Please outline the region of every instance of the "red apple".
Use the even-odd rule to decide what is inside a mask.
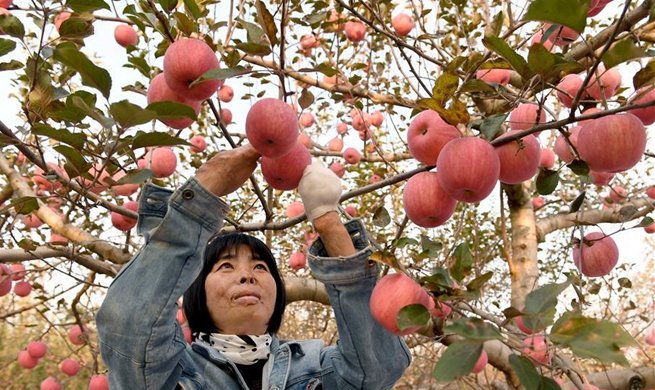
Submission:
[[[526,130],[534,126],[545,123],[547,119],[545,111],[536,104],[530,103],[524,103],[519,105],[510,113],[509,120],[510,130]]]
[[[27,216],[23,217],[21,220],[25,226],[25,227],[30,228],[36,228],[40,227],[43,223],[34,213],[32,213]]]
[[[13,264],[9,267],[11,274],[11,279],[14,281],[18,281],[22,280],[25,276],[26,275],[25,266],[21,263],[15,263],[17,264]]]
[[[647,333],[644,340],[646,344],[653,346],[655,346],[655,326],[652,326],[648,332]]]
[[[41,382],[40,386],[40,390],[60,390],[63,388],[62,387],[59,381],[55,378],[51,376],[49,376]]]
[[[338,162],[333,162],[329,167],[329,169],[333,171],[339,178],[342,178],[344,175],[346,171],[345,167],[340,163]]]
[[[542,167],[550,169],[551,167],[552,169],[555,164],[555,158],[556,156],[554,151],[550,149],[546,148],[541,148],[540,155],[540,159],[539,166]]]
[[[116,195],[125,196],[129,196],[135,193],[139,190],[139,184],[134,183],[132,184],[123,184],[110,186]],[[120,169],[113,174],[112,178],[116,183],[121,179],[126,176],[126,172]]]
[[[188,99],[176,93],[168,87],[163,73],[160,73],[152,79],[147,92],[147,100],[148,104],[161,101],[170,101],[187,105],[192,108],[197,115],[200,113],[201,101]],[[194,120],[190,118],[183,118],[179,119],[165,119],[160,121],[168,126],[179,130],[187,127],[194,123]]]
[[[59,33],[62,24],[72,16],[72,13],[67,11],[62,11],[55,16],[54,21],[55,28],[56,28]]]
[[[600,232],[593,232],[586,235],[581,244],[576,244],[573,249],[573,257],[575,265],[583,275],[590,277],[598,277],[608,275],[618,262],[619,256],[618,247],[612,238]]]
[[[483,349],[481,354],[472,370],[471,369],[471,373],[476,374],[477,374],[483,371],[488,362],[488,356],[484,349]]]
[[[155,177],[160,178],[170,177],[175,171],[177,164],[177,157],[170,147],[156,147],[147,152],[141,163],[140,168],[146,168],[150,169]],[[150,165],[148,168],[148,162]]]
[[[654,101],[655,99],[655,89],[651,86],[647,86],[649,87],[644,87],[636,91],[634,97],[629,100],[628,104],[642,104]],[[655,123],[655,106],[649,106],[651,107],[641,108],[629,111],[632,114],[639,118],[646,127],[654,123]]]
[[[189,143],[191,144],[190,150],[195,153],[200,153],[204,151],[206,149],[207,145],[206,141],[204,137],[200,135],[195,135],[190,139]]]
[[[102,374],[98,375],[95,375],[91,377],[89,383],[88,390],[109,390],[109,388],[108,379],[106,375]],[[189,329],[188,327],[185,329]]]
[[[375,111],[371,116],[371,124],[376,127],[380,127],[383,123],[384,121],[384,117],[383,113],[379,111]]]
[[[119,213],[115,212],[111,212],[111,221],[113,226],[117,229],[123,231],[127,231],[133,228],[137,224],[137,220],[123,215]],[[134,201],[128,201],[122,206],[133,211],[137,211],[138,207],[138,202]]]
[[[27,352],[31,357],[35,359],[39,359],[43,357],[47,354],[48,347],[47,346],[44,342],[37,341],[33,341],[33,342],[28,343],[26,350]]]
[[[299,125],[304,128],[310,127],[311,126],[315,123],[315,119],[314,115],[310,112],[305,112],[301,114],[299,121]]]
[[[597,69],[590,79],[589,84],[586,89],[589,96],[596,100],[601,101],[608,99],[614,96],[620,87],[622,79],[618,69],[614,68],[607,70],[601,64]],[[600,74],[600,78],[596,76]]]
[[[553,42],[547,39],[543,40],[543,34],[540,30],[534,34],[534,35],[531,41],[532,44],[540,43],[541,44],[549,51],[553,48],[554,44]]]
[[[303,203],[300,201],[296,201],[287,205],[286,212],[286,214],[288,218],[293,218],[302,214],[306,211],[305,210]]]
[[[358,112],[352,116],[352,125],[354,129],[360,131],[364,131],[368,129],[372,124],[372,120],[369,114],[365,112]]]
[[[484,199],[492,192],[498,181],[500,170],[500,161],[494,147],[485,140],[475,137],[467,137],[453,140],[444,146],[437,160],[437,172],[440,184],[445,192],[455,199],[463,202],[472,203],[478,202]]]
[[[227,125],[231,123],[233,118],[233,114],[232,114],[231,110],[230,110],[226,108],[222,108],[220,111],[220,117],[222,121],[225,125]]]
[[[17,358],[18,363],[24,368],[29,369],[31,369],[35,367],[38,363],[38,359],[37,359],[33,357],[26,351],[20,351]]]
[[[436,227],[445,223],[453,214],[457,205],[457,201],[447,194],[442,189],[436,172],[420,172],[409,179],[405,185],[403,193],[403,205],[408,218],[417,225],[426,228]]]
[[[543,197],[539,196],[532,198],[532,205],[534,209],[542,208],[545,203],[545,199]]]
[[[609,196],[614,203],[620,203],[624,201],[627,197],[627,193],[626,189],[621,186],[614,186],[610,189]]]
[[[577,148],[581,159],[585,161],[592,170],[600,172],[618,173],[628,170],[639,162],[645,150],[647,140],[645,128],[642,122],[632,114],[624,113],[599,118],[584,124],[579,132]]]
[[[361,155],[357,149],[350,147],[346,149],[345,149],[342,155],[345,161],[349,164],[357,164],[361,159]]]
[[[559,101],[566,107],[571,108],[573,100],[583,85],[584,81],[580,75],[576,74],[569,74],[561,79],[557,86],[557,90],[556,94]],[[583,92],[580,97],[581,100],[586,96],[586,92]]]
[[[587,115],[597,113],[602,113],[603,111],[602,109],[595,107],[591,107],[591,108],[584,110],[581,115]],[[582,120],[578,121],[577,125],[581,127],[584,124],[590,122],[595,119],[584,119],[586,120]]]
[[[207,71],[219,67],[219,62],[217,56],[207,43],[201,40],[193,38],[183,38],[176,41],[168,47],[164,56],[163,66],[166,83],[172,91],[188,99],[200,101],[211,97],[224,82],[221,80],[208,80],[190,87],[189,84],[197,79]]]
[[[345,212],[352,217],[356,217],[357,216],[357,212],[354,206],[349,206],[351,205],[347,206],[344,209]]]
[[[494,83],[504,85],[508,85],[510,78],[511,73],[509,69],[481,69],[476,72],[476,78],[481,80],[487,83]]]
[[[647,188],[645,192],[648,197],[652,199],[655,199],[655,186],[651,186]]]
[[[256,150],[265,157],[272,158],[277,158],[283,156],[296,146],[299,132],[298,121],[292,108],[281,100],[273,98],[266,98],[260,100],[253,105],[248,112],[245,125],[247,138]]]
[[[4,264],[0,263],[0,297],[7,295],[11,291],[12,287],[11,271],[9,267]]]
[[[305,50],[318,47],[320,43],[316,36],[313,34],[306,34],[301,37],[300,42],[300,47]]]
[[[547,39],[552,42],[556,45],[561,46],[567,45],[576,40],[580,37],[580,34],[576,31],[569,27],[556,25],[556,29],[551,33],[549,35]],[[545,24],[543,28],[544,34],[548,34],[548,30],[549,31],[553,25],[551,24]]]
[[[305,146],[297,142],[291,151],[284,155],[278,158],[262,157],[261,164],[262,173],[267,183],[272,187],[279,190],[292,190],[297,188],[305,168],[311,163],[311,155]]]
[[[572,162],[575,158],[572,152],[569,144],[565,139],[564,135],[560,134],[556,139],[554,149],[559,159],[568,164]],[[575,126],[569,130],[569,140],[572,145],[577,149],[578,140],[579,132],[581,128],[580,126]]]
[[[305,267],[307,262],[307,259],[305,254],[301,252],[295,252],[290,256],[289,263],[290,268],[297,271]]]
[[[48,191],[54,191],[61,188],[62,184],[58,180],[56,177],[50,177],[46,178],[44,170],[37,166],[34,170],[32,180],[41,190]],[[48,162],[45,164],[53,170],[58,172],[67,177],[65,170],[53,162]]]
[[[75,325],[69,329],[68,333],[68,337],[71,342],[75,345],[83,345],[86,343],[86,339],[83,337],[83,333],[81,328],[79,325]],[[88,331],[88,328],[84,330]]]
[[[383,180],[383,179],[380,175],[374,174],[370,176],[369,181],[370,184],[374,184],[379,182]]]
[[[334,152],[340,152],[343,148],[343,141],[340,137],[335,137],[328,142],[328,150]]]
[[[655,222],[649,225],[644,227],[644,229],[645,233],[650,234],[651,234],[655,233]]]
[[[138,41],[138,37],[136,31],[130,26],[126,24],[120,24],[116,26],[114,32],[114,36],[117,43],[121,46],[126,48],[131,45],[135,45]]]
[[[525,181],[533,177],[538,171],[541,154],[541,150],[538,139],[531,134],[520,139],[520,141],[514,141],[498,146],[495,149],[500,161],[500,168],[499,179],[502,183],[509,184],[517,184]],[[521,131],[510,131],[497,138],[501,139],[507,137],[511,137]]]
[[[366,35],[366,29],[367,29],[366,25],[360,22],[354,21],[347,21],[344,29],[347,39],[354,43],[358,43],[364,39]]]
[[[222,85],[218,91],[218,97],[221,102],[227,103],[231,101],[233,101],[232,100],[234,96],[234,92],[233,88],[227,85]]]
[[[10,7],[13,3],[13,0],[0,0],[0,7],[5,8],[5,9]]]
[[[65,237],[61,235],[52,232],[49,241],[49,243],[55,245],[63,245],[67,244],[69,240]]]
[[[399,311],[404,307],[411,304],[420,304],[429,309],[434,307],[434,301],[422,287],[412,279],[403,274],[397,273],[388,274],[380,279],[373,290],[370,299],[370,307],[373,318],[383,327],[392,334],[399,335],[407,335],[418,330],[420,327],[410,327],[400,332],[396,320]]]
[[[411,16],[405,13],[400,13],[392,18],[392,26],[397,35],[401,36],[405,36],[410,33],[414,26],[414,22]]]
[[[74,376],[78,373],[80,368],[79,364],[76,360],[69,358],[67,358],[60,363],[59,367],[62,373],[66,374],[68,376]]]
[[[337,132],[338,134],[343,135],[347,133],[348,131],[348,127],[347,123],[343,122],[342,122],[338,125],[337,126]]]
[[[307,149],[311,148],[312,144],[312,142],[310,138],[305,132],[301,132],[298,137],[298,142],[305,146]]]
[[[18,281],[14,286],[13,288],[14,294],[21,297],[25,297],[29,295],[30,294],[32,290],[32,286],[29,282],[25,281]]]
[[[524,339],[522,349],[521,347],[521,352],[524,356],[528,358],[537,366],[548,364],[552,358],[552,351],[549,350],[548,345],[543,335],[532,335]]]
[[[590,171],[590,177],[594,179],[593,180],[594,184],[598,186],[603,186],[608,185],[613,178],[614,178],[615,174],[611,173],[606,173],[600,172]]]
[[[457,128],[445,122],[436,111],[430,110],[425,110],[414,117],[409,126],[407,133],[407,141],[409,150],[413,157],[420,162],[426,165],[432,166],[436,164],[437,159],[441,151],[448,142],[461,137]]]

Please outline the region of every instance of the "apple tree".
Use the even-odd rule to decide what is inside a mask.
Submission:
[[[513,389],[642,389],[655,388],[655,314],[652,243],[655,184],[648,130],[655,121],[655,3],[651,0],[442,0],[438,1],[250,0],[0,0],[0,73],[4,93],[0,122],[0,333],[6,341],[0,350],[1,381],[14,389],[30,386],[107,388],[92,321],[109,283],[142,244],[135,227],[139,187],[149,181],[173,189],[213,154],[250,141],[264,157],[248,183],[228,197],[232,208],[224,228],[261,235],[277,256],[287,284],[289,306],[282,337],[337,339],[326,293],[306,267],[306,248],[315,237],[296,190],[303,169],[314,159],[323,161],[343,180],[342,218],[363,218],[384,273],[370,301],[374,317],[391,332],[405,336],[415,360],[396,387],[418,389],[458,387]]]

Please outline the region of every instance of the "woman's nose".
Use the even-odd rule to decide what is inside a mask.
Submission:
[[[247,272],[244,272],[240,279],[240,284],[253,283],[255,282],[255,280],[253,276]]]

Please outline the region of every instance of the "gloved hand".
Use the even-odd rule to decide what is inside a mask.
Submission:
[[[332,171],[324,166],[320,161],[316,161],[305,168],[303,175],[298,186],[298,190],[305,208],[305,212],[310,222],[319,217],[331,211],[337,211],[340,197],[342,192],[341,181],[337,175]]]

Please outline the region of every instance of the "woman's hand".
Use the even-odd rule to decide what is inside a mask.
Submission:
[[[222,151],[218,153],[211,159],[198,168],[195,175],[196,179],[206,188],[217,196],[223,196],[235,191],[249,178],[256,167],[258,160],[261,156],[249,143],[245,145],[234,149]]]

